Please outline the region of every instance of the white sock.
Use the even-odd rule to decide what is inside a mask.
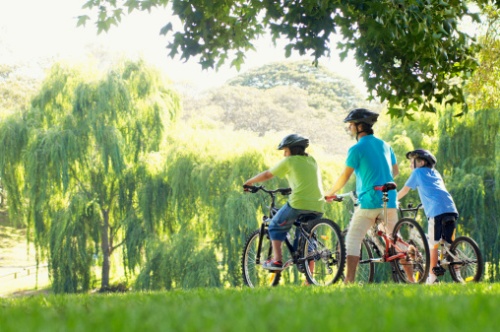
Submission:
[[[427,280],[427,284],[432,284],[436,281],[437,277],[435,274],[429,273],[428,279]]]

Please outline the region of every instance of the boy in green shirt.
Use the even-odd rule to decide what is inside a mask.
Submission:
[[[266,269],[278,271],[283,269],[281,245],[285,238],[293,223],[300,214],[311,213],[316,213],[319,219],[323,214],[325,202],[321,183],[321,176],[316,162],[313,157],[308,155],[305,151],[309,144],[309,139],[296,134],[292,134],[285,137],[278,146],[278,150],[283,150],[285,158],[269,169],[247,180],[244,184],[250,186],[258,182],[263,182],[269,180],[275,176],[287,179],[292,192],[287,203],[278,211],[269,224],[269,235],[272,242],[274,257],[263,263],[262,267]]]

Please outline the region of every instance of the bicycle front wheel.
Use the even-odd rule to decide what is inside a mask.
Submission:
[[[345,262],[345,250],[344,243],[339,226],[332,221],[327,219],[316,219],[309,222],[306,228],[310,235],[307,239],[303,239],[302,243],[305,262],[305,271],[307,281],[311,284],[322,286],[330,285],[338,281],[343,273]]]
[[[258,257],[258,248],[261,231],[256,229],[247,239],[243,252],[241,262],[242,273],[244,284],[252,288],[278,286],[281,277],[281,273],[271,272],[261,267],[262,264],[268,259],[272,257],[272,247],[267,230],[265,232],[262,237],[262,241],[260,253]]]
[[[391,255],[401,255],[401,258],[395,260],[396,268],[396,272],[399,276],[400,281],[407,283],[425,283],[429,272],[430,253],[427,238],[421,226],[413,219],[405,218],[398,221],[395,226],[393,234],[394,244],[391,250]]]
[[[483,270],[483,260],[482,255],[478,246],[474,240],[468,237],[463,236],[455,239],[450,248],[452,255],[450,258],[450,265],[449,269],[453,280],[456,282],[479,282],[482,276]]]

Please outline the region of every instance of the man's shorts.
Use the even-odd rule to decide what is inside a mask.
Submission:
[[[450,244],[453,242],[455,236],[456,220],[459,216],[455,213],[445,213],[428,219],[428,227],[429,245],[431,249],[436,248],[442,236],[443,236],[446,242]]]
[[[374,224],[379,219],[381,223],[379,227],[383,227],[384,211],[382,207],[377,209],[357,209],[354,214],[350,222],[347,234],[345,239],[346,251],[348,256],[359,256],[361,247],[361,243],[367,232]],[[397,209],[393,208],[387,208],[387,226],[386,233],[390,235],[392,234],[394,227],[398,220]]]

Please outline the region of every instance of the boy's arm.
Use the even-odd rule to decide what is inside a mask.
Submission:
[[[405,196],[411,189],[410,187],[406,186],[405,186],[398,192],[397,196],[397,200],[399,200]]]
[[[254,183],[267,181],[268,180],[274,177],[274,175],[268,170],[258,174],[255,176],[247,180],[244,184],[245,185],[253,185]]]

